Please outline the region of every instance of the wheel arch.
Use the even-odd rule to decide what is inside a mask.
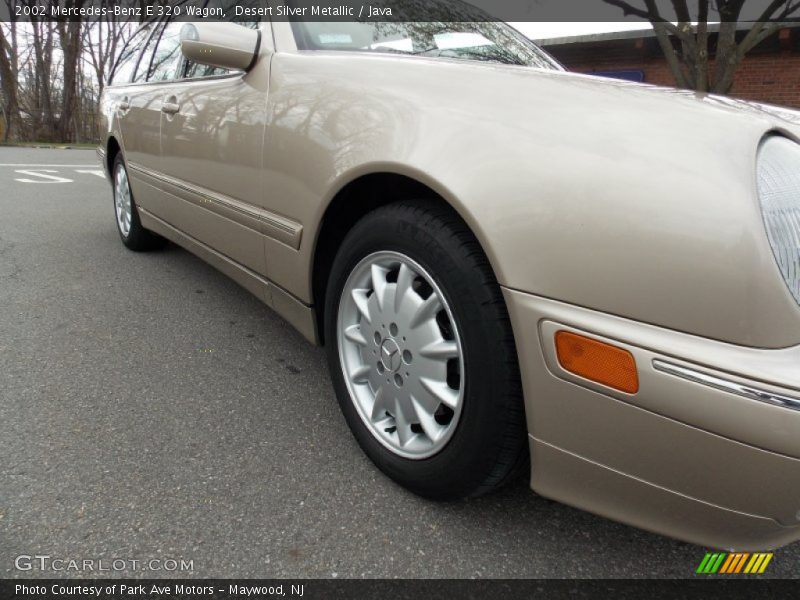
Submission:
[[[426,178],[402,173],[392,170],[376,170],[353,177],[340,187],[327,204],[319,222],[312,252],[311,269],[311,287],[318,337],[321,345],[325,345],[324,328],[324,301],[330,270],[337,252],[347,234],[358,221],[370,212],[383,206],[405,200],[423,200],[446,208],[461,219],[477,240],[482,250],[487,257],[494,273],[498,275],[493,257],[483,238],[483,233],[471,217],[466,208],[441,185]]]
[[[117,155],[122,152],[122,147],[114,135],[110,135],[106,143],[106,154],[105,158],[106,162],[107,172],[113,176],[113,167]]]

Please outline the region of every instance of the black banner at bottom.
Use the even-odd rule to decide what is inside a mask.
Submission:
[[[7,600],[35,599],[56,600],[98,599],[163,600],[170,599],[193,600],[198,599],[223,600],[278,599],[329,600],[374,599],[387,600],[456,599],[463,600],[500,598],[504,600],[565,597],[571,599],[594,598],[624,599],[628,598],[671,599],[716,597],[723,594],[726,600],[764,596],[771,598],[796,597],[800,588],[797,580],[769,580],[711,577],[703,579],[673,580],[334,580],[213,580],[191,579],[181,580],[159,579],[152,580],[116,579],[0,580],[0,598]]]

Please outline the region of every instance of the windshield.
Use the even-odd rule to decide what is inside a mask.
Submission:
[[[495,62],[513,65],[530,66],[551,69],[562,69],[557,62],[509,25],[496,21],[455,22],[449,21],[414,22],[307,22],[293,21],[292,25],[298,48],[302,50],[321,50],[375,52]],[[430,4],[446,6],[449,12],[456,5],[460,10],[457,14],[486,19],[487,15],[475,8],[457,0],[438,0]]]

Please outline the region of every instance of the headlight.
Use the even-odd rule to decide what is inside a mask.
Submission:
[[[763,215],[769,240],[780,270],[795,299],[800,303],[800,145],[784,137],[773,136],[766,139],[761,145],[758,161],[758,191]]]

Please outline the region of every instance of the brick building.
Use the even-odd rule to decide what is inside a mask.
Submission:
[[[544,40],[538,43],[572,71],[616,77],[660,85],[674,86],[675,82],[653,30],[646,30],[581,36]],[[746,56],[737,72],[731,94],[736,97],[768,103],[800,108],[800,27],[785,27],[755,48]],[[712,33],[709,46],[713,49],[716,35]]]

